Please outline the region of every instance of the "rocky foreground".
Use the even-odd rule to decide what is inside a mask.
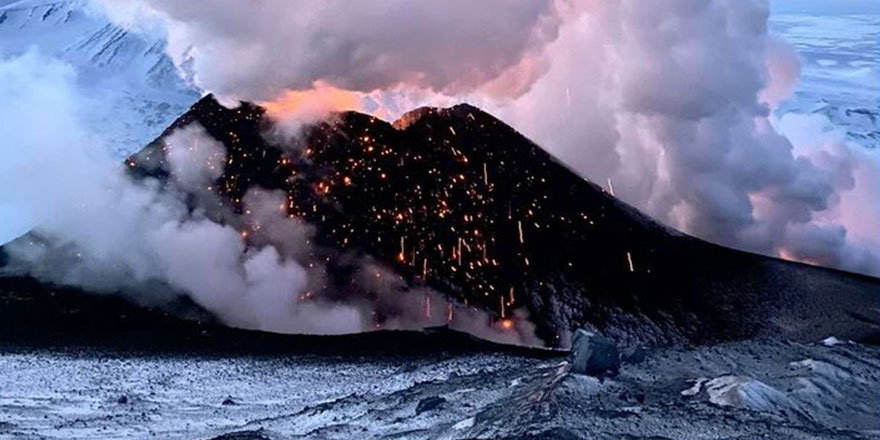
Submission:
[[[571,369],[584,359],[564,353],[505,348],[439,329],[429,333],[386,332],[337,338],[283,336],[227,329],[205,321],[183,321],[161,312],[138,308],[116,298],[84,296],[74,291],[33,291],[28,281],[0,282],[0,438],[31,439],[317,439],[829,439],[880,439],[880,347],[832,338],[804,343],[764,338],[700,346],[656,348],[620,346],[616,368],[592,371],[599,377],[576,374]]]
[[[831,346],[767,341],[751,341],[688,349],[663,349],[627,355],[618,375],[602,379],[570,373],[565,359],[540,358],[508,353],[436,353],[432,355],[348,357],[321,355],[272,356],[137,355],[98,351],[48,351],[0,353],[0,438],[77,438],[130,439],[152,437],[171,439],[441,439],[873,439],[880,437],[880,349],[846,342]]]

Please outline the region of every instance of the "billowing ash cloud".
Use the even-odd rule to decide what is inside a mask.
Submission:
[[[243,196],[244,212],[238,215],[218,200],[211,186],[226,166],[226,149],[199,125],[188,125],[164,139],[163,149],[168,160],[161,171],[169,173],[170,180],[133,179],[105,145],[91,138],[77,116],[84,97],[77,95],[73,71],[62,62],[31,52],[22,57],[0,60],[0,137],[0,186],[16,190],[0,191],[0,206],[35,225],[30,234],[3,247],[10,261],[0,274],[29,275],[48,282],[108,293],[123,292],[139,303],[154,305],[170,304],[183,294],[230,326],[277,332],[335,334],[377,329],[408,329],[444,324],[490,339],[511,343],[540,344],[524,315],[511,322],[517,331],[503,331],[486,314],[448,303],[443,296],[430,290],[410,291],[404,281],[375,263],[350,257],[366,278],[358,289],[335,291],[326,285],[325,259],[312,245],[313,227],[289,215],[286,193],[253,188]],[[148,168],[161,166],[154,158],[142,157]],[[374,274],[384,274],[384,284],[377,284]]]
[[[880,199],[880,189],[869,176],[878,172],[877,156],[832,136],[811,139],[796,134],[810,127],[779,124],[769,112],[792,91],[799,75],[799,61],[791,49],[767,32],[768,8],[767,2],[738,0],[644,2],[628,0],[584,3],[581,15],[566,21],[557,40],[546,49],[552,66],[527,94],[498,112],[598,183],[613,182],[617,195],[669,224],[709,240],[749,250],[880,275],[880,256],[872,236],[880,236],[877,221],[860,218],[875,216],[869,207],[840,202],[854,194],[872,194],[874,200]],[[873,223],[873,233],[850,235],[849,229],[865,230],[865,223]]]
[[[167,34],[170,53],[177,64],[203,88],[220,94],[251,100],[273,100],[285,89],[308,90],[317,80],[338,88],[365,91],[393,88],[401,83],[453,94],[470,91],[493,81],[513,81],[504,74],[521,63],[524,56],[538,50],[547,42],[555,39],[559,18],[552,0],[532,0],[512,2],[501,0],[448,0],[429,4],[404,0],[383,0],[364,2],[337,0],[262,0],[258,2],[231,0],[212,1],[140,0],[102,0],[98,3],[115,18],[129,25],[159,21]]]

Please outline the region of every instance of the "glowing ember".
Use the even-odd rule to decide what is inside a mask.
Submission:
[[[398,259],[401,263],[405,262],[405,237],[401,237],[400,240],[400,251],[398,255]]]
[[[500,328],[513,328],[512,311],[525,308],[537,315],[541,312],[530,309],[529,299],[552,286],[558,289],[560,274],[572,282],[564,288],[600,297],[618,289],[619,276],[628,268],[609,256],[626,252],[619,244],[632,243],[628,251],[639,253],[644,276],[657,274],[657,259],[645,247],[645,236],[637,224],[626,223],[606,196],[556,164],[551,157],[491,117],[466,106],[423,113],[402,129],[361,114],[343,113],[329,121],[306,125],[293,145],[277,148],[262,136],[269,115],[297,110],[308,93],[291,92],[267,106],[268,116],[255,106],[233,111],[206,101],[198,109],[199,121],[228,148],[223,175],[210,186],[236,213],[246,213],[245,194],[253,187],[285,191],[285,203],[276,206],[289,218],[315,226],[315,240],[327,249],[371,255],[388,265],[412,287],[426,287],[446,294],[453,301],[491,313]],[[314,263],[342,269],[333,282],[348,282],[345,262],[328,255],[310,255]],[[243,240],[260,228],[251,214],[246,225],[237,226]],[[357,107],[350,93],[330,90],[326,95],[341,98],[335,103]],[[425,294],[423,316],[431,319],[431,299]],[[626,253],[630,272],[634,272],[633,255]],[[451,320],[455,309],[447,304],[446,319]]]

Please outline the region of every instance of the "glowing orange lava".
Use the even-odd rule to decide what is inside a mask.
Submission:
[[[260,103],[267,111],[270,116],[274,118],[315,119],[332,112],[355,110],[356,111],[363,111],[363,98],[361,93],[336,88],[317,81],[312,90],[287,90],[277,99]]]

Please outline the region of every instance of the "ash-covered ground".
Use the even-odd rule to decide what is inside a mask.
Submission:
[[[855,343],[807,344],[762,340],[690,348],[662,349],[628,354],[618,376],[601,379],[569,373],[566,359],[505,352],[439,352],[414,355],[350,356],[297,354],[245,355],[184,355],[139,354],[104,349],[6,350],[0,359],[0,438],[201,439],[753,439],[880,439],[880,349]]]

